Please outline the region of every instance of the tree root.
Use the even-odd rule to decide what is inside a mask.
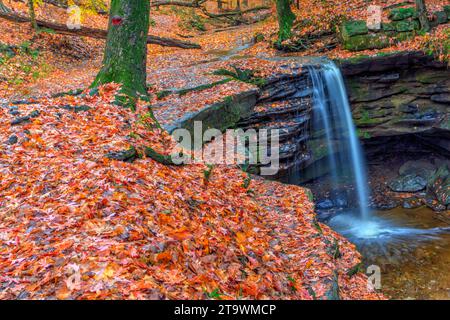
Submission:
[[[143,155],[140,154],[134,146],[130,147],[130,149],[121,151],[107,153],[105,156],[110,159],[127,162],[132,162],[138,158],[142,158]],[[183,164],[181,163],[175,163],[172,159],[173,155],[163,155],[154,150],[153,148],[146,146],[143,151],[146,156],[162,164],[167,165],[173,165],[178,166]]]

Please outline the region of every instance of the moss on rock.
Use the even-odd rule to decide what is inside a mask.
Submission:
[[[396,29],[394,23],[382,23],[381,25],[381,29],[384,31],[396,31]]]
[[[436,19],[435,18],[435,23],[438,24],[445,24],[449,18],[449,14],[445,11],[438,11],[433,13]]]
[[[369,31],[366,22],[361,20],[357,20],[359,21],[351,21],[344,23],[341,27],[341,32],[343,39],[347,39],[354,36],[367,34]]]
[[[420,23],[416,20],[402,20],[400,21],[396,21],[392,23],[392,27],[393,26],[395,31],[400,32],[406,32],[410,31],[419,30],[420,28]]]
[[[357,35],[344,40],[344,48],[351,51],[358,51],[370,49],[381,49],[386,47],[390,45],[390,40],[389,36],[385,33],[376,33],[378,34]]]
[[[392,10],[391,10],[389,14],[389,19],[391,19],[393,21],[397,21],[404,20],[408,18],[414,17],[416,16],[416,12],[415,8],[397,8]]]
[[[443,7],[443,9],[446,13],[447,14],[447,18],[450,19],[450,5],[447,5]]]

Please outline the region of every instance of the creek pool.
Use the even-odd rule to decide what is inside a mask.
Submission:
[[[363,221],[355,214],[341,214],[331,219],[328,223],[332,228],[345,236],[356,245],[363,256],[364,266],[377,265],[381,270],[381,291],[391,299],[445,299],[450,300],[450,219],[427,208],[407,209],[398,208],[388,211],[374,211],[370,220]]]

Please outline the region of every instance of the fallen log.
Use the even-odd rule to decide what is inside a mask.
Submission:
[[[40,20],[36,20],[38,26],[41,27],[51,29],[58,33],[63,34],[81,36],[92,37],[90,38],[106,39],[107,35],[107,30],[86,27],[82,27],[79,29],[70,29],[65,25],[57,23]],[[197,49],[201,48],[200,45],[194,43],[176,39],[153,36],[148,34],[147,43],[170,47],[177,47],[185,49]],[[0,11],[0,17],[10,21],[21,23],[28,23],[31,21],[29,17],[18,14],[14,12],[6,12]]]
[[[239,15],[244,15],[244,14],[258,11],[263,10],[267,10],[271,8],[272,7],[266,6],[258,6],[256,7],[251,8],[244,10],[240,10],[232,11],[216,14],[209,12],[206,8],[202,7],[201,9],[204,14],[211,18],[215,18],[228,17]]]
[[[167,5],[172,6],[179,6],[195,8],[199,8],[201,4],[202,4],[207,1],[205,0],[188,2],[186,1],[179,1],[165,0],[157,1],[159,0],[155,1],[152,1],[151,4],[152,7],[167,6]]]
[[[43,2],[60,8],[65,9],[69,8],[69,1],[67,0],[42,0]],[[108,14],[107,9],[107,5],[104,3],[98,2],[92,2],[93,10],[94,8],[98,15],[99,14]],[[81,5],[80,1],[74,1],[73,4],[76,5]],[[26,1],[24,0],[15,0],[13,1],[25,3],[24,2]]]

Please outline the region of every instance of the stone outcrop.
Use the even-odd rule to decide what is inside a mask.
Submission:
[[[429,180],[427,185],[426,202],[427,205],[437,211],[450,210],[450,172],[448,166],[445,164],[438,168],[435,174],[431,176]]]
[[[312,102],[309,78],[308,72],[304,71],[299,74],[296,74],[272,77],[262,89],[261,94],[251,114],[241,119],[237,126],[245,130],[250,129],[262,130],[279,129],[280,156],[280,169],[279,174],[284,174],[291,168],[297,164],[304,163],[309,157],[308,149],[306,144],[308,139],[309,133],[308,127],[311,114]]]
[[[344,49],[352,51],[360,51],[370,49],[379,49],[388,47],[395,42],[400,42],[412,38],[421,27],[414,8],[398,8],[390,11],[389,16],[390,22],[380,24],[379,30],[369,30],[365,20],[348,21],[342,24],[340,30],[340,36]],[[430,23],[431,27],[447,23],[450,18],[448,6],[442,11],[434,12],[433,16],[434,18]]]
[[[341,62],[341,69],[345,79],[352,108],[353,116],[361,137],[369,153],[369,157],[377,153],[395,152],[411,150],[433,151],[446,156],[450,155],[450,70],[445,63],[438,62],[431,57],[420,52],[408,52],[384,56],[366,58],[356,61],[347,61]],[[403,143],[407,143],[404,138],[409,138],[409,147]]]

